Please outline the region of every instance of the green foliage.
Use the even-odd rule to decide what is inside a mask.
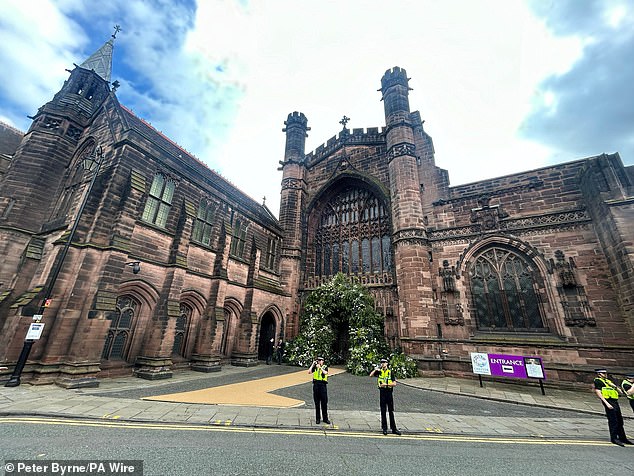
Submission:
[[[409,378],[418,376],[418,369],[415,361],[403,353],[401,349],[397,349],[391,353],[389,360],[390,361],[389,366],[395,374],[398,379]]]
[[[349,333],[348,337],[349,353],[346,364],[347,370],[356,375],[367,375],[378,361],[389,352],[384,338],[383,317],[375,311],[372,297],[363,285],[351,282],[347,276],[339,273],[330,281],[311,293],[306,299],[298,337],[287,344],[286,350],[288,361],[292,364],[307,367],[317,355],[323,355],[330,364],[343,362],[342,356],[334,354],[334,345],[337,338],[334,330],[347,328]]]
[[[355,375],[366,375],[371,372],[377,363],[388,354],[388,348],[384,339],[382,326],[378,328],[371,326],[351,329],[350,350],[350,354],[346,366],[347,370]]]

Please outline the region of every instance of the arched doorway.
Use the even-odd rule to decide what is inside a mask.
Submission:
[[[260,332],[258,348],[258,360],[266,360],[267,356],[270,351],[270,339],[275,338],[276,326],[275,318],[271,312],[266,312],[262,318],[260,326]]]
[[[330,362],[335,363],[345,363],[349,356],[349,335],[350,331],[349,326],[349,315],[344,316],[342,312],[338,312],[335,316],[332,316],[332,320],[330,323],[332,327],[335,337],[332,350],[333,354],[330,358]]]

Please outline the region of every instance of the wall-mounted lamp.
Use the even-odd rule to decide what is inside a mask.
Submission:
[[[136,261],[132,262],[126,263],[126,266],[131,266],[133,274],[138,274],[140,271],[140,263],[139,261]]]

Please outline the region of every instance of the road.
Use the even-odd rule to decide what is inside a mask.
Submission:
[[[134,424],[119,422],[50,420],[38,418],[12,418],[2,417],[0,424],[0,459],[69,460],[143,460],[145,476],[188,475],[358,475],[377,474],[492,475],[621,475],[634,473],[634,448],[620,448],[605,442],[566,440],[472,438],[441,435],[385,436],[365,433],[308,430],[246,429],[188,425]]]
[[[404,412],[458,415],[541,418],[590,418],[587,414],[568,411],[514,404],[508,404],[464,396],[430,391],[401,385],[396,386],[394,398],[396,411]],[[163,385],[151,388],[129,388],[122,391],[114,391],[102,392],[98,389],[89,393],[105,396],[136,399],[148,396],[190,391],[210,387],[233,384],[248,379],[253,380],[283,373],[298,372],[298,367],[282,366],[270,366],[262,365],[247,374],[206,377],[202,376],[195,380]],[[346,372],[332,376],[329,380],[328,390],[329,398],[329,407],[334,413],[338,410],[379,410],[379,397],[375,379],[369,377],[355,376]],[[312,383],[308,383],[280,389],[272,393],[306,402],[306,408],[314,408],[312,397]],[[605,418],[597,415],[597,419]]]

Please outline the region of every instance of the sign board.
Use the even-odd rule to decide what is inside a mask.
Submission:
[[[32,320],[38,322],[42,320],[43,316],[42,314],[36,314],[32,316]]]
[[[40,339],[45,324],[43,323],[31,323],[29,329],[25,338],[27,340],[36,340]]]
[[[541,358],[537,357],[529,357],[501,354],[489,354],[472,352],[471,355],[472,366],[474,374],[504,377],[520,378],[524,379],[531,378],[545,379],[545,375]]]
[[[491,375],[491,372],[488,359],[488,354],[484,353],[477,353],[471,352],[471,358],[473,371],[475,374],[486,375]]]
[[[524,357],[524,361],[527,375],[530,379],[531,378],[545,379],[545,375],[541,358],[537,357]]]

